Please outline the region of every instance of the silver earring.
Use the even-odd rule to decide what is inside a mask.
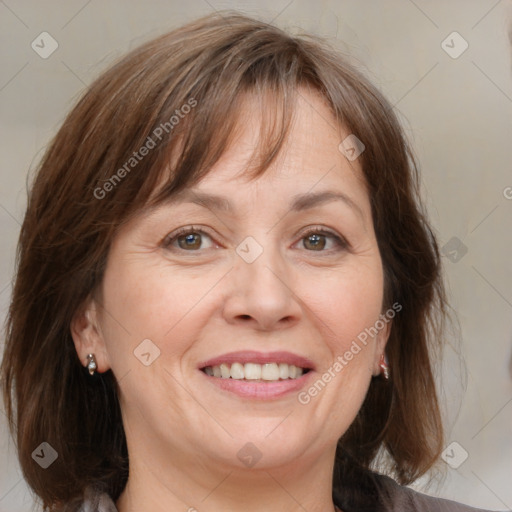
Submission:
[[[87,366],[89,373],[91,376],[94,375],[95,372],[97,368],[97,365],[94,354],[88,354],[87,357],[88,362]]]
[[[384,377],[385,380],[389,380],[390,376],[390,369],[387,357],[385,353],[384,352],[381,356],[380,363],[379,365],[381,369],[381,373]]]

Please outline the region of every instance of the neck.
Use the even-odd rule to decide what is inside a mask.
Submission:
[[[332,500],[332,480],[334,457],[330,455],[315,459],[295,461],[279,467],[243,468],[225,465],[202,459],[195,459],[189,454],[175,454],[171,457],[166,453],[156,451],[152,453],[134,453],[130,452],[130,474],[126,487],[116,503],[119,512],[133,512],[143,510],[150,510],[157,512],[190,511],[212,512],[239,511],[254,512],[262,510],[262,504],[267,512],[282,511],[291,512],[308,510],[310,512],[331,512],[335,510]]]

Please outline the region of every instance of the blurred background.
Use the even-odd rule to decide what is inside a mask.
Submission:
[[[48,144],[72,106],[95,77],[129,49],[197,17],[217,10],[234,9],[276,24],[295,33],[306,31],[325,37],[349,57],[393,103],[414,146],[422,172],[423,195],[442,249],[451,302],[460,322],[460,345],[456,333],[449,335],[449,344],[438,377],[448,437],[441,464],[446,471],[443,480],[423,478],[411,485],[418,490],[482,508],[497,510],[512,509],[512,84],[512,2],[508,0],[364,0],[254,0],[250,1],[190,0],[183,2],[172,0],[124,1],[116,0],[21,1],[0,0],[0,142],[2,157],[0,184],[0,319],[5,319],[10,297],[17,239],[26,204],[26,184]],[[0,419],[0,512],[38,510],[20,472],[13,443],[8,434],[2,405]],[[6,335],[2,332],[0,352]]]

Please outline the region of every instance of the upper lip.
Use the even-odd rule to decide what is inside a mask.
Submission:
[[[284,363],[305,369],[314,370],[314,364],[310,359],[290,352],[282,351],[267,352],[253,351],[238,351],[221,355],[200,363],[198,368],[202,369],[208,366],[217,366],[223,363],[230,364],[237,362],[242,364],[249,363],[256,363],[260,364],[269,363]]]

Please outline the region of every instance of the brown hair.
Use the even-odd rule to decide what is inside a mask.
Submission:
[[[110,370],[91,379],[78,357],[70,333],[71,318],[101,282],[111,241],[120,225],[149,204],[155,204],[202,179],[233,138],[244,92],[252,92],[276,104],[263,126],[252,177],[261,175],[279,152],[287,132],[299,86],[317,91],[329,105],[336,120],[364,143],[365,151],[359,156],[371,202],[373,221],[385,272],[384,308],[398,302],[403,309],[395,316],[386,350],[393,373],[389,382],[374,378],[358,416],[338,443],[333,484],[345,496],[347,510],[376,506],[378,498],[371,491],[372,465],[382,450],[388,454],[387,472],[406,485],[431,469],[443,447],[443,431],[433,372],[433,357],[442,346],[441,330],[446,307],[437,242],[428,224],[419,195],[419,178],[414,158],[391,105],[367,79],[337,51],[313,36],[292,36],[271,25],[234,13],[206,16],[135,49],[96,80],[71,111],[44,156],[30,191],[17,251],[17,273],[6,326],[7,339],[1,370],[7,414],[25,479],[49,510],[82,495],[87,485],[97,483],[117,501],[128,477],[128,456],[118,397],[117,380]],[[46,471],[37,465],[30,454],[43,442],[48,442],[60,456]],[[133,156],[144,146],[151,147],[142,158]]]

